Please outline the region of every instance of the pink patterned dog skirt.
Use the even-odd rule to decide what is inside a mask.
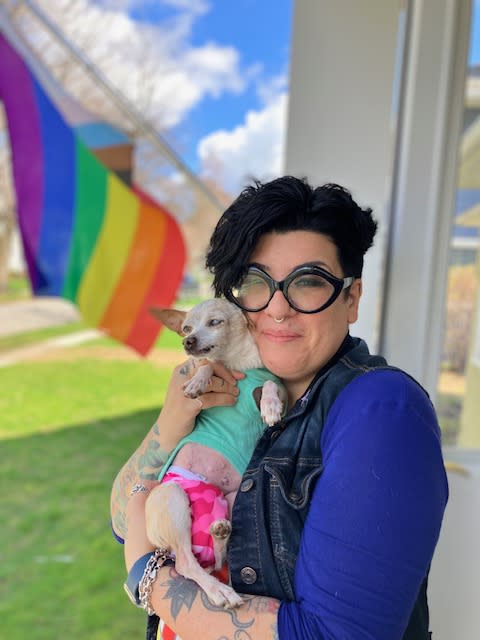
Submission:
[[[192,473],[175,467],[165,474],[162,483],[169,483],[174,482],[184,490],[190,501],[192,520],[192,549],[202,567],[209,567],[215,564],[212,536],[209,531],[210,526],[215,520],[228,518],[228,503],[221,490],[216,486],[209,483]]]

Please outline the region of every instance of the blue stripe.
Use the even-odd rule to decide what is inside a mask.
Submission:
[[[101,122],[94,122],[81,125],[75,126],[75,133],[88,148],[93,149],[123,144],[127,144],[131,141],[124,133],[107,123]]]
[[[37,260],[41,276],[41,287],[36,291],[38,295],[61,296],[67,267],[73,226],[75,195],[75,149],[73,132],[50,101],[38,83],[34,80],[34,90],[39,112],[44,164],[44,198]]]

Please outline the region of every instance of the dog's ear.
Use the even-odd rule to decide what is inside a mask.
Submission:
[[[183,336],[182,329],[182,325],[187,312],[179,310],[166,308],[150,307],[149,310],[150,314],[162,323],[166,327],[182,336]]]

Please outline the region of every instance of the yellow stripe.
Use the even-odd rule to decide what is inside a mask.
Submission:
[[[90,261],[80,285],[77,302],[82,314],[86,321],[94,326],[98,325],[109,303],[128,257],[132,241],[135,235],[139,211],[139,202],[135,195],[113,174],[109,173],[107,183],[106,212],[103,225]]]

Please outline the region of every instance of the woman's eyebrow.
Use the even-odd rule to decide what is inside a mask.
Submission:
[[[323,268],[330,272],[331,272],[331,267],[326,263],[320,260],[315,260],[317,261],[312,261],[299,264],[294,267],[291,272],[292,272],[301,267],[305,267],[315,266]],[[257,267],[263,270],[268,273],[269,269],[268,265],[263,264],[258,262],[252,262],[248,264],[249,268],[251,266]]]
[[[326,263],[322,261],[318,260],[319,261],[314,261],[303,263],[298,266],[317,266],[323,268],[324,268],[330,271],[331,267]]]

